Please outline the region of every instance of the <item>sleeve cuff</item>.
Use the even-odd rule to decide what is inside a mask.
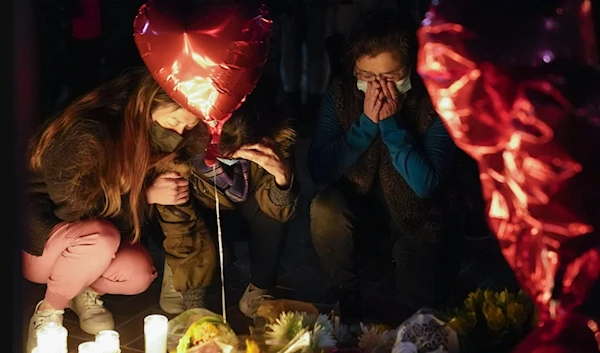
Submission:
[[[294,203],[297,195],[295,181],[295,177],[293,173],[288,188],[284,190],[280,189],[275,182],[274,177],[271,183],[269,190],[269,198],[271,202],[275,205],[280,207],[284,207]]]
[[[405,129],[402,125],[401,121],[398,121],[397,116],[392,116],[392,117],[385,119],[379,123],[379,127],[381,131],[381,136],[384,143],[388,146],[397,148],[414,142],[412,137]]]
[[[375,123],[370,119],[363,113],[359,117],[358,121],[363,130],[366,134],[371,135],[376,135],[378,131],[378,124]]]
[[[389,131],[392,130],[396,130],[400,129],[400,127],[397,122],[396,120],[396,116],[394,115],[388,118],[383,120],[379,122],[379,129],[383,132]]]

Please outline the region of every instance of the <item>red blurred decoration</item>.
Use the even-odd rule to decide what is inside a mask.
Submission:
[[[598,68],[590,0],[489,0],[434,0],[418,32],[419,50],[417,69],[425,83],[437,110],[457,145],[478,161],[490,227],[496,235],[503,253],[523,288],[534,301],[539,312],[539,326],[517,347],[516,352],[598,352],[600,345],[598,325],[580,304],[593,299],[589,294],[600,273],[600,152],[600,128],[600,73]]]
[[[600,347],[594,348],[592,341],[589,337],[591,330],[597,331],[596,323],[587,318],[582,315],[575,313],[568,313],[560,320],[550,321],[526,337],[519,345],[517,349],[518,352],[537,353],[578,353],[597,352]]]
[[[212,165],[217,157],[217,149],[223,124],[243,102],[256,85],[268,56],[273,23],[269,16],[266,8],[262,2],[251,0],[234,2],[204,1],[203,5],[190,11],[183,8],[180,1],[158,0],[150,0],[140,8],[134,22],[134,39],[143,60],[160,86],[178,103],[201,118],[208,127],[211,137],[205,156],[207,164]]]

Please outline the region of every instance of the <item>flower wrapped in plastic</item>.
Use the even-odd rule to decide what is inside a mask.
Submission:
[[[266,343],[277,348],[278,352],[283,353],[291,353],[299,351],[305,353],[310,353],[319,352],[336,346],[336,341],[333,332],[333,324],[327,315],[321,314],[310,314],[303,312],[282,312],[273,324],[267,325],[265,335],[267,339]]]
[[[366,353],[386,352],[390,352],[396,338],[397,329],[393,329],[387,325],[370,323],[366,324],[361,322],[360,325],[361,332],[358,339],[358,346]]]
[[[222,316],[206,309],[196,308],[185,311],[168,322],[168,337],[167,348],[170,353],[230,353],[234,351],[238,344],[239,340],[236,334],[224,320]]]
[[[469,293],[462,306],[451,310],[448,316],[448,326],[458,333],[461,344],[461,352],[467,352],[492,351],[497,349],[501,351],[506,347],[511,347],[533,328],[536,321],[536,313],[531,299],[521,290],[515,294],[507,290],[497,291],[477,289],[479,290]]]
[[[459,353],[460,347],[457,332],[451,328],[448,324],[437,316],[433,311],[426,309],[421,309],[412,316],[403,322],[398,328],[395,342],[391,352],[394,353]]]

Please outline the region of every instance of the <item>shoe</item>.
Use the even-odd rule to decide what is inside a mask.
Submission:
[[[268,290],[258,288],[251,290],[251,284],[249,284],[244,293],[239,301],[239,308],[241,312],[250,318],[255,318],[257,309],[259,308],[263,301],[268,300],[272,300],[275,298],[268,294]]]
[[[172,281],[173,277],[173,273],[170,267],[166,261],[165,261],[159,304],[160,308],[164,311],[170,314],[179,314],[185,311],[185,307],[183,297],[181,292],[176,291],[173,285]]]
[[[79,317],[80,328],[85,332],[91,335],[95,335],[102,330],[113,330],[115,325],[112,313],[105,308],[99,294],[87,287],[83,292],[71,300],[70,305],[70,309],[74,311]]]
[[[41,305],[42,301],[40,301],[36,306],[33,314],[30,320],[28,333],[28,337],[26,347],[26,352],[31,353],[37,345],[37,332],[45,325],[51,322],[63,326],[63,316],[64,312],[63,310],[47,309],[42,311],[38,311],[39,306]]]

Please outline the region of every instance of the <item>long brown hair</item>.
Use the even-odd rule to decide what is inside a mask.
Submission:
[[[51,148],[59,145],[65,136],[74,137],[91,146],[77,153],[89,155],[80,155],[73,159],[78,164],[69,167],[73,169],[69,193],[77,193],[77,197],[84,203],[78,206],[88,210],[94,210],[101,204],[99,217],[113,217],[126,210],[129,214],[133,228],[133,242],[138,241],[141,235],[142,224],[147,217],[149,208],[143,201],[147,174],[153,166],[168,155],[159,152],[151,144],[149,131],[153,122],[151,116],[153,111],[160,107],[171,105],[179,107],[160,87],[150,74],[146,68],[135,68],[124,73],[115,79],[97,88],[77,99],[47,123],[31,141],[29,147],[29,167],[34,172],[38,172],[42,169],[44,153]],[[78,127],[83,126],[93,126],[94,131],[101,131],[101,138],[84,133]],[[128,205],[122,205],[122,195],[127,195]]]

